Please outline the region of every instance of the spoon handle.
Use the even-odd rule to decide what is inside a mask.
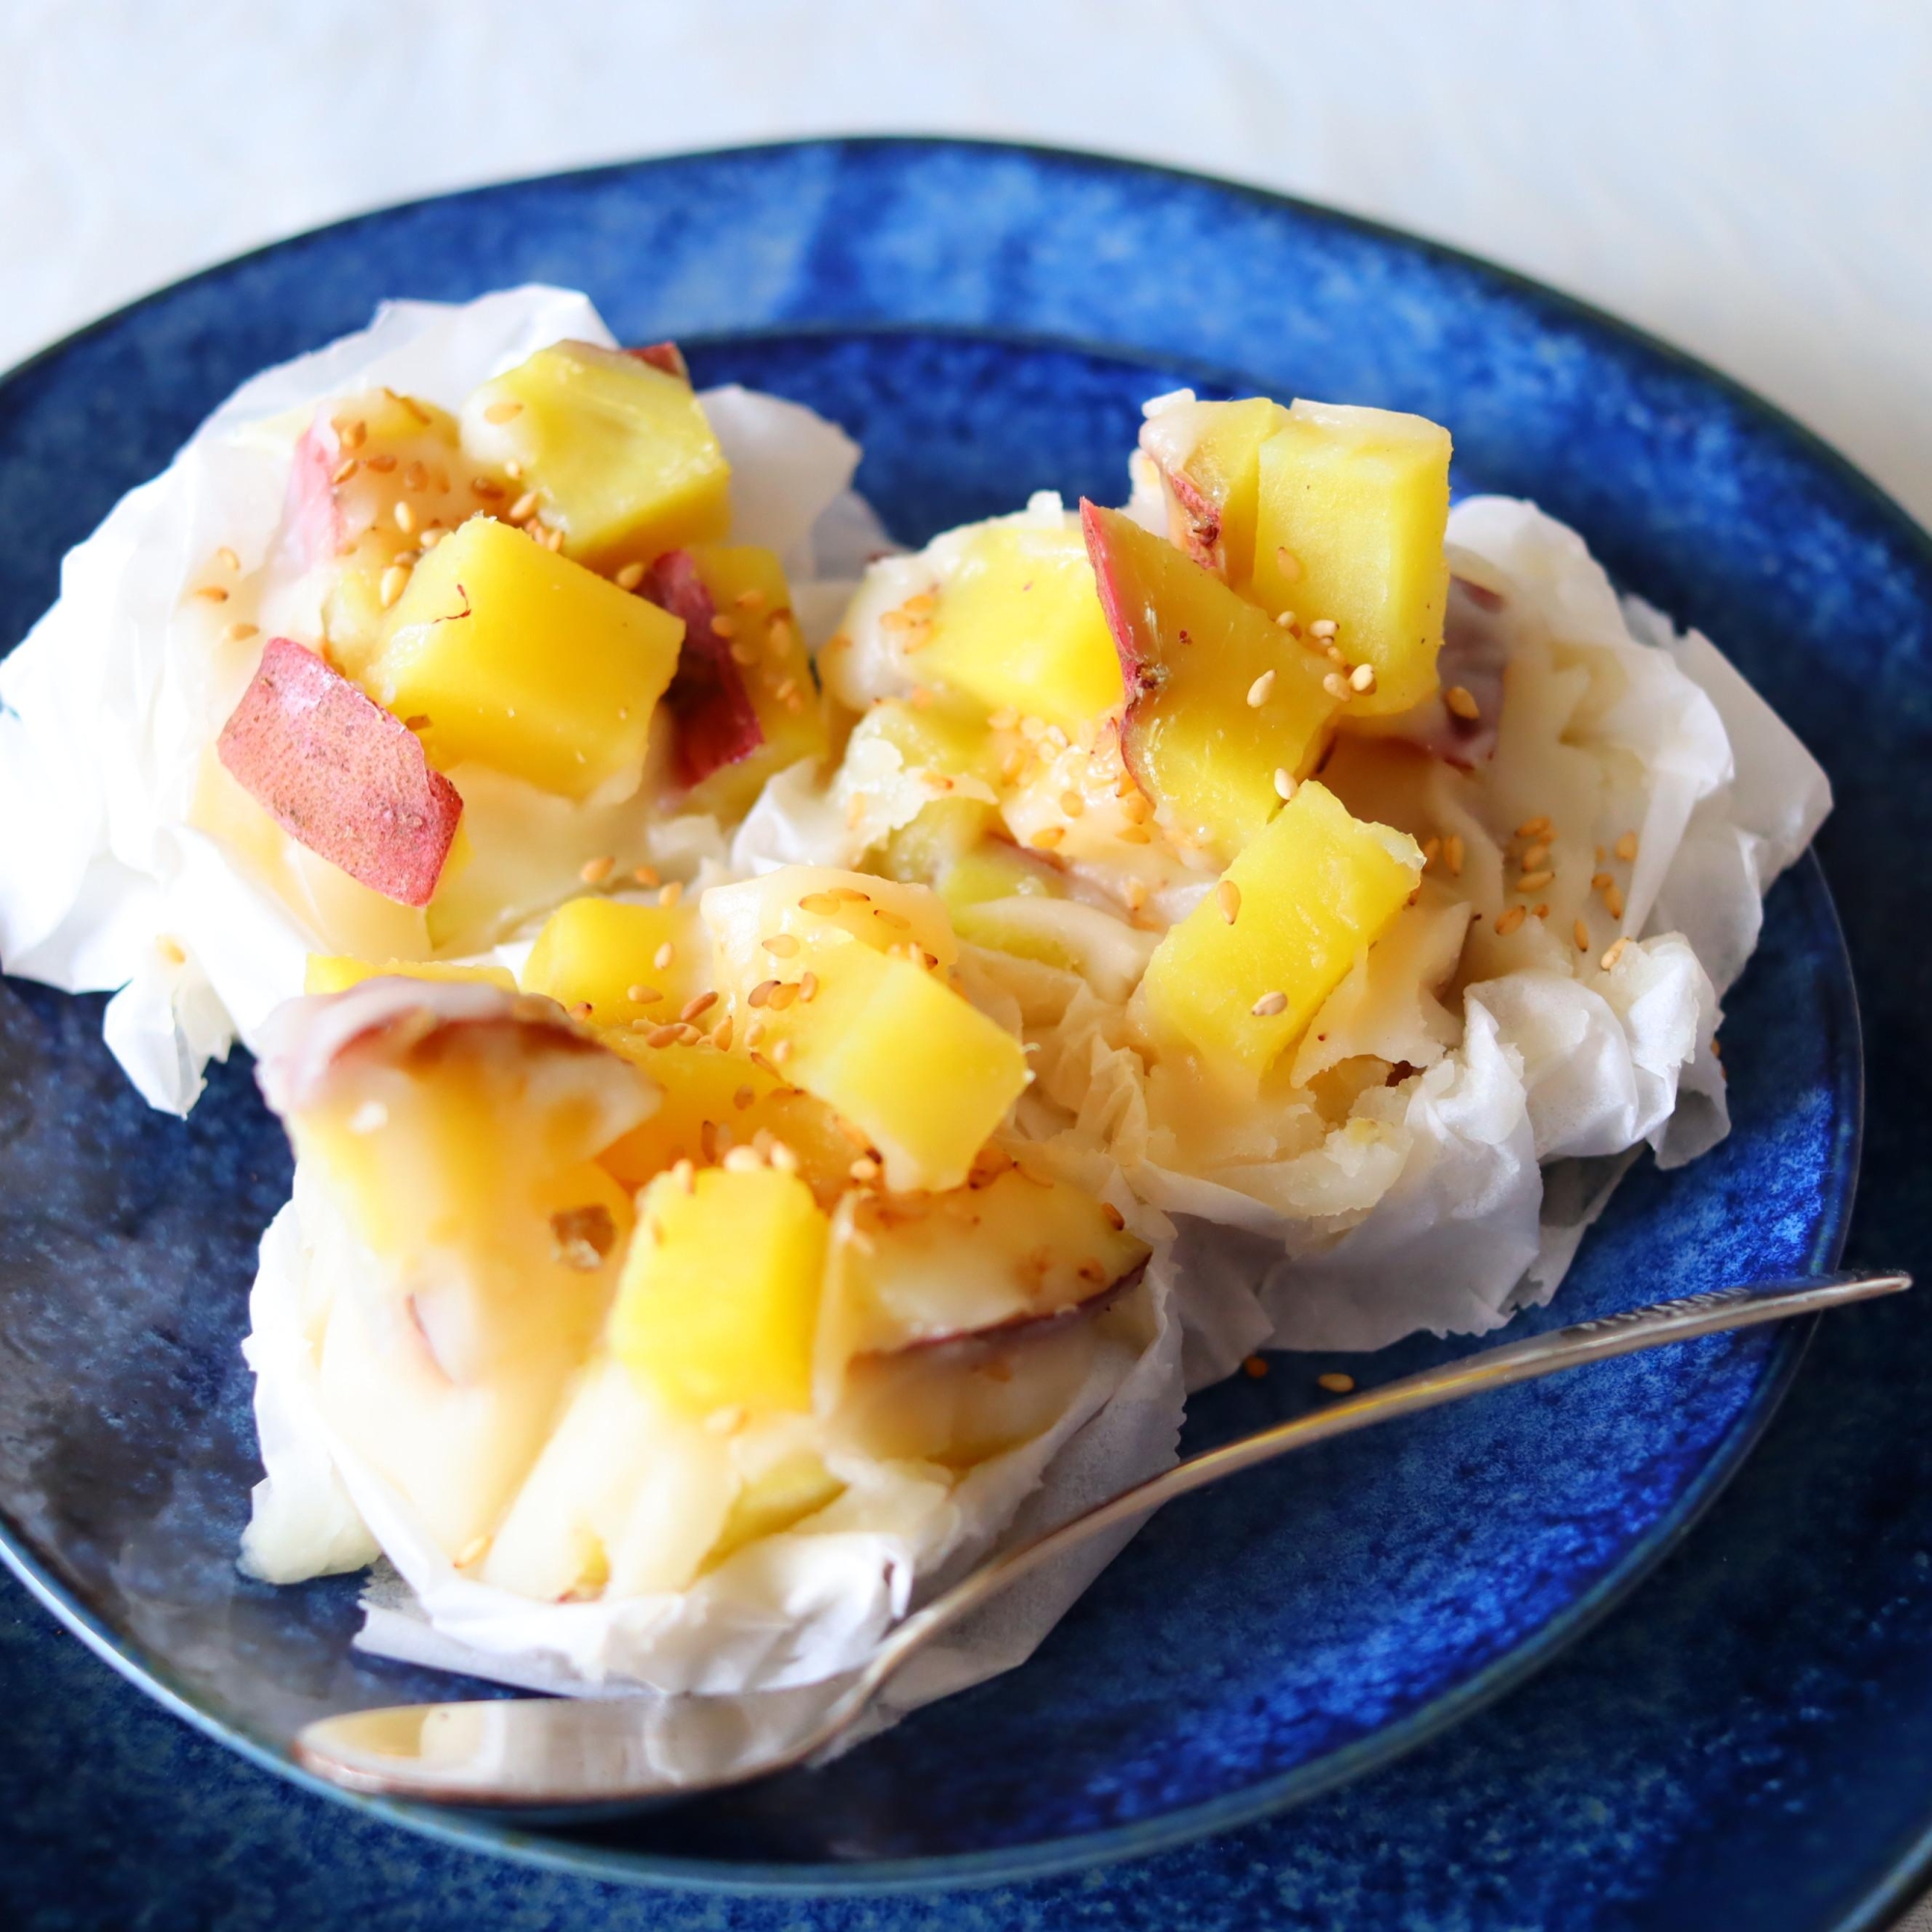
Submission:
[[[986,1563],[909,1617],[889,1637],[860,1681],[867,1702],[910,1656],[950,1626],[1033,1570],[1120,1523],[1141,1517],[1186,1493],[1304,1447],[1492,1389],[1536,1379],[1581,1365],[1698,1337],[1803,1315],[1908,1289],[1912,1278],[1901,1270],[1871,1273],[1841,1272],[1735,1286],[1625,1311],[1471,1354],[1333,1402],[1316,1410],[1194,1456]]]
[[[1488,1350],[1353,1395],[1180,1463],[981,1566],[897,1625],[851,1682],[768,1695],[806,1699],[792,1715],[764,1729],[747,1719],[740,1700],[709,1696],[663,1700],[538,1698],[405,1706],[348,1713],[312,1722],[297,1737],[296,1757],[305,1768],[353,1790],[552,1816],[587,1816],[659,1804],[745,1782],[808,1763],[851,1729],[894,1675],[935,1637],[1032,1570],[1183,1494],[1298,1449],[1405,1415],[1603,1359],[1898,1292],[1912,1285],[1906,1273],[1894,1272],[1816,1276],[1739,1286],[1640,1308]]]

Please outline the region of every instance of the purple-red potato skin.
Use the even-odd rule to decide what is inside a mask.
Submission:
[[[298,567],[304,570],[335,559],[343,540],[343,524],[335,494],[334,475],[341,459],[340,440],[326,410],[321,410],[298,440],[291,472],[283,526]]]
[[[274,638],[266,646],[259,668],[217,740],[217,754],[227,770],[292,838],[379,895],[413,908],[427,905],[435,891],[461,815],[462,799],[448,780],[429,766],[416,736],[313,652],[287,638]]]
[[[1154,796],[1146,772],[1135,757],[1140,736],[1133,727],[1138,700],[1157,693],[1168,675],[1160,662],[1150,611],[1123,595],[1117,560],[1101,508],[1083,497],[1081,505],[1082,531],[1094,572],[1097,594],[1120,660],[1125,695],[1120,737],[1122,763],[1149,799]]]
[[[764,732],[726,639],[714,629],[715,604],[690,552],[679,550],[659,557],[639,586],[640,594],[686,624],[675,672],[663,699],[674,724],[673,762],[677,782],[688,790],[719,769],[749,756],[764,743]]]
[[[1220,506],[1205,494],[1183,469],[1160,472],[1169,492],[1169,535],[1172,542],[1205,569],[1226,576]]]
[[[681,351],[673,341],[630,348],[625,353],[689,384],[691,381],[689,369]]]
[[[962,1354],[1031,1341],[1104,1312],[1136,1287],[1144,1276],[1147,1264],[1142,1262],[1112,1282],[1094,1287],[1090,1294],[1069,1306],[1038,1313],[1021,1313],[982,1328],[958,1330],[920,1338],[894,1350],[872,1351],[876,1359],[945,1350]]]

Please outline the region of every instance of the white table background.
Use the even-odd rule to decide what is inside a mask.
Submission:
[[[1913,0],[0,0],[0,366],[137,294],[264,241],[375,206],[461,185],[658,152],[820,132],[933,131],[1027,138],[1142,156],[1278,187],[1401,224],[1511,265],[1615,311],[1742,379],[1821,433],[1932,526],[1932,3]]]

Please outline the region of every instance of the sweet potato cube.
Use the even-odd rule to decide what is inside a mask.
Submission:
[[[1275,772],[1301,777],[1319,762],[1341,704],[1324,684],[1334,668],[1171,544],[1116,512],[1088,503],[1082,513],[1090,554],[1129,694],[1120,740],[1126,767],[1171,827],[1226,862],[1264,827],[1280,806]]]
[[[390,612],[382,649],[360,677],[364,688],[395,716],[413,724],[432,759],[444,770],[473,760],[567,798],[582,799],[610,783],[635,782],[641,770],[651,711],[671,678],[683,631],[679,621],[503,524],[480,517],[468,522],[424,557]]]
[[[1375,689],[1350,700],[1352,715],[1376,716],[1407,710],[1435,692],[1448,584],[1444,539],[1449,502],[1449,432],[1418,415],[1301,400],[1262,448],[1253,591],[1272,612],[1292,609],[1303,625],[1326,619],[1339,626],[1335,640],[1350,664],[1374,667]]]
[[[789,589],[777,554],[757,546],[699,545],[660,557],[641,586],[642,593],[686,622],[678,668],[664,700],[676,727],[673,754],[678,781],[689,789],[680,810],[712,812],[728,821],[744,815],[770,777],[804,758],[824,756],[830,745],[810,657],[792,611]]]
[[[829,1223],[802,1179],[771,1168],[741,1172],[713,1168],[687,1177],[663,1174],[639,1196],[638,1232],[626,1260],[609,1332],[611,1350],[670,1410],[694,1416],[735,1407],[757,1413],[805,1410],[810,1406],[812,1351],[823,1276]]]
[[[542,927],[522,971],[523,989],[547,996],[598,1027],[676,1020],[685,1003],[709,986],[709,943],[694,907],[648,905],[582,895],[558,907]]]
[[[1139,443],[1160,471],[1168,507],[1170,537],[1194,560],[1236,586],[1247,582],[1253,571],[1261,446],[1289,414],[1281,405],[1262,397],[1236,401],[1185,404],[1162,411],[1144,425]]]
[[[274,638],[266,646],[259,668],[220,733],[216,749],[221,764],[292,838],[369,889],[404,905],[422,907],[434,894],[462,813],[462,800],[447,779],[431,767],[419,739],[314,653],[286,638]]]
[[[902,956],[891,957],[849,940],[806,948],[800,961],[819,981],[813,998],[770,1014],[765,1028],[785,1076],[861,1128],[883,1155],[886,1183],[895,1190],[941,1190],[961,1185],[980,1150],[1030,1079],[1023,1045],[928,971]]]
[[[929,627],[909,659],[918,676],[954,688],[991,709],[1009,707],[1072,731],[1118,707],[1122,696],[1118,665],[1078,529],[1009,519],[988,524],[973,537],[960,561],[938,590]]]
[[[580,342],[558,342],[474,391],[462,412],[463,447],[476,459],[503,467],[515,463],[522,479],[539,497],[541,520],[563,532],[564,554],[596,569],[609,570],[631,561],[650,562],[666,552],[695,542],[723,539],[729,526],[728,466],[688,379],[639,355]]]
[[[1156,1033],[1177,1037],[1199,1051],[1208,1065],[1255,1080],[1297,1038],[1321,1004],[1406,903],[1419,879],[1423,858],[1412,838],[1385,826],[1354,819],[1324,786],[1310,780],[1229,867],[1224,877],[1235,895],[1211,893],[1162,939],[1148,965],[1141,993]]]

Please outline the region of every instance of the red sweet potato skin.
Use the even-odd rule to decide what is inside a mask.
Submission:
[[[259,669],[216,741],[221,763],[291,837],[365,886],[399,903],[419,907],[429,903],[462,815],[462,798],[445,777],[429,767],[416,736],[313,652],[287,638],[274,638],[266,646]]]
[[[655,344],[630,348],[625,353],[689,384],[691,381],[689,369],[681,351],[675,342],[668,341]]]
[[[737,663],[730,657],[728,641],[714,629],[715,607],[690,552],[674,550],[658,558],[640,585],[641,595],[682,620],[686,627],[676,670],[663,700],[674,724],[673,762],[678,782],[689,789],[719,768],[748,756],[763,743],[763,731]]]

